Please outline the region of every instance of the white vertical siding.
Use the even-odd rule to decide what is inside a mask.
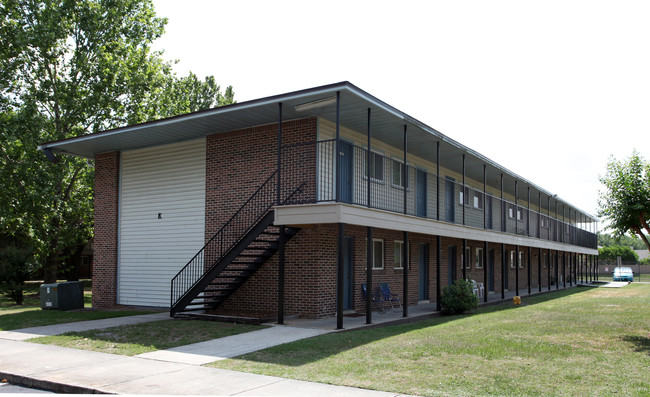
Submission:
[[[121,166],[121,193],[119,243],[118,294],[119,304],[169,307],[170,295],[170,280],[196,253],[204,245],[205,213],[205,139],[190,141],[149,148],[123,152]]]

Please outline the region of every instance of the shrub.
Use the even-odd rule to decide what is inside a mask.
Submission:
[[[478,308],[478,298],[473,291],[473,283],[470,281],[461,279],[456,281],[455,283],[444,288],[441,298],[441,305],[443,310],[443,314],[459,314]]]
[[[23,294],[25,281],[27,281],[34,269],[33,256],[31,250],[24,248],[20,248],[10,245],[3,248],[0,252],[0,292],[10,298],[18,305],[22,305],[24,296]]]

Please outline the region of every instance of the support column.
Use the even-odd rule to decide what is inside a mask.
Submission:
[[[277,324],[284,324],[285,283],[285,254],[286,226],[281,224],[280,229],[280,234],[278,242],[279,246],[278,259],[278,291]]]
[[[336,151],[335,157],[336,159],[336,174],[335,199],[337,203],[341,201],[341,167],[340,144],[340,92],[337,91],[336,96],[336,118],[335,135],[336,143],[335,141]],[[368,170],[369,175],[370,177],[370,170]]]
[[[501,173],[500,178],[500,189],[501,211],[500,221],[501,225],[501,231],[504,232],[506,231],[506,221],[507,217],[506,210],[506,206],[504,200],[503,178],[503,173]]]
[[[440,142],[438,141],[436,145],[436,201],[436,220],[440,220]]]
[[[409,261],[409,255],[408,232],[404,231],[403,234],[403,238],[402,253],[404,261],[403,270],[403,317],[408,317],[408,312],[409,294],[408,285]]]
[[[373,227],[367,227],[367,256],[366,263],[367,261],[366,270],[366,303],[366,324],[372,324],[372,307],[373,285],[372,281],[373,265],[373,250],[372,237]]]
[[[438,234],[436,237],[436,246],[437,244],[436,251],[436,310],[439,311],[441,310],[440,301],[441,290],[440,285],[441,280],[440,279],[440,274],[441,266],[440,262],[441,258],[441,238]]]
[[[407,125],[403,125],[403,150],[404,164],[402,172],[402,178],[404,190],[403,193],[403,210],[404,214],[407,214],[407,193],[408,179],[407,156]]]
[[[515,180],[515,188],[514,186],[515,192],[515,206],[514,210],[515,226],[515,235],[518,235],[518,225],[519,219],[518,215],[519,211],[518,200],[518,182],[519,181]],[[518,254],[518,247],[517,249],[517,256]]]
[[[281,204],[281,190],[282,156],[282,101],[278,105],[278,136],[277,159],[277,183],[276,202],[277,206]]]
[[[367,110],[367,158],[366,165],[368,173],[367,184],[367,207],[371,207],[371,179],[370,175],[372,155],[371,146],[371,110],[369,107]],[[371,288],[371,284],[368,284],[368,288]],[[367,290],[370,292],[371,290]]]
[[[344,233],[344,224],[339,222],[338,227],[338,241],[337,264],[337,286],[336,284],[337,298],[336,302],[337,308],[336,312],[337,318],[337,329],[343,329],[343,310],[344,288],[344,259],[343,255]]]

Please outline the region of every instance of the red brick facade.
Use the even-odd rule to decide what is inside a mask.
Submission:
[[[223,225],[277,168],[277,123],[220,134],[209,135],[206,139],[205,237],[206,241]],[[336,310],[336,284],[338,241],[338,226],[333,224],[303,225],[301,231],[286,245],[285,278],[285,314],[314,318],[333,316]],[[93,276],[93,307],[107,307],[116,304],[119,179],[119,153],[109,153],[96,156],[94,265]],[[408,244],[409,265],[408,270],[409,283],[408,304],[416,304],[422,298],[436,301],[437,236],[410,233]],[[316,149],[311,143],[317,141],[317,119],[310,118],[283,122],[283,145],[300,145],[304,149],[291,151],[299,154],[301,167],[292,167],[293,158],[284,157],[282,162],[287,162],[286,172],[293,172],[289,178],[285,173],[282,180],[307,181],[301,193],[315,198],[316,184]],[[222,305],[222,309],[229,312],[236,311],[275,312],[277,308],[278,259],[276,254]],[[361,287],[366,281],[366,227],[345,224],[344,235],[353,239],[352,270],[352,308],[360,313],[366,309]],[[373,285],[388,281],[393,292],[403,297],[403,270],[394,263],[394,242],[403,240],[403,232],[394,230],[373,229],[373,238],[384,240],[384,267],[373,271]],[[540,276],[538,270],[539,249],[534,248],[530,259],[528,247],[519,247],[523,251],[522,264],[519,269],[519,288],[523,293],[528,287],[528,268],[531,267],[531,285],[534,293],[540,279],[545,289],[549,282],[546,262],[542,263]],[[450,261],[450,247],[455,247],[455,278],[462,278],[463,240],[442,237],[440,253],[440,290],[449,284]],[[488,248],[488,260],[482,264],[486,268],[492,257],[493,293],[500,293],[503,267],[502,244],[489,243]],[[467,241],[470,252],[466,273],[468,277],[485,284],[485,290],[489,289],[488,280],[484,280],[484,269],[476,266],[477,248],[486,249],[483,241]],[[420,253],[423,248],[428,250],[426,290],[425,296],[420,296]],[[509,291],[515,289],[516,269],[510,266],[510,252],[515,250],[516,246],[506,245],[505,267],[507,274]],[[285,187],[281,192],[284,198],[293,187]],[[552,250],[552,264],[557,260]],[[555,280],[555,272],[551,271],[551,279]]]
[[[119,183],[120,154],[116,152],[96,155],[95,162],[94,215],[95,234],[94,232],[93,284],[92,305],[97,308],[110,307],[115,305],[117,300],[117,263],[118,253],[117,249],[118,235],[118,221]]]

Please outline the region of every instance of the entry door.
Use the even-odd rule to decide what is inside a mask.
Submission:
[[[494,250],[489,250],[488,253],[488,291],[494,291]]]
[[[446,194],[445,204],[446,212],[446,220],[449,222],[455,222],[455,186],[454,179],[450,177],[447,177],[445,183],[446,181],[446,190],[445,188]]]
[[[456,260],[456,247],[454,246],[450,246],[448,252],[449,256],[448,265],[448,271],[449,277],[448,284],[450,285],[455,283],[456,277],[456,269],[457,265]]]
[[[353,237],[344,237],[343,242],[344,277],[343,310],[353,309],[353,282],[354,270],[353,272],[354,265],[353,261],[354,245],[354,241]]]
[[[505,250],[505,264],[503,273],[505,289],[508,290],[509,288],[508,283],[509,285],[509,277],[508,277],[510,269],[510,263],[509,265],[510,257],[510,252],[507,250]]]
[[[426,172],[418,169],[416,176],[416,190],[417,194],[416,211],[416,215],[422,217],[427,217],[427,183]]]
[[[429,299],[428,286],[428,280],[429,276],[428,272],[429,252],[429,245],[426,243],[421,243],[419,246],[419,300],[424,300]]]
[[[353,196],[353,154],[353,146],[349,143],[341,140],[340,145],[339,161],[340,167],[340,198],[342,202],[352,202]]]
[[[485,195],[485,200],[486,222],[486,228],[489,229],[493,229],[493,220],[492,201],[492,197],[488,195]]]

